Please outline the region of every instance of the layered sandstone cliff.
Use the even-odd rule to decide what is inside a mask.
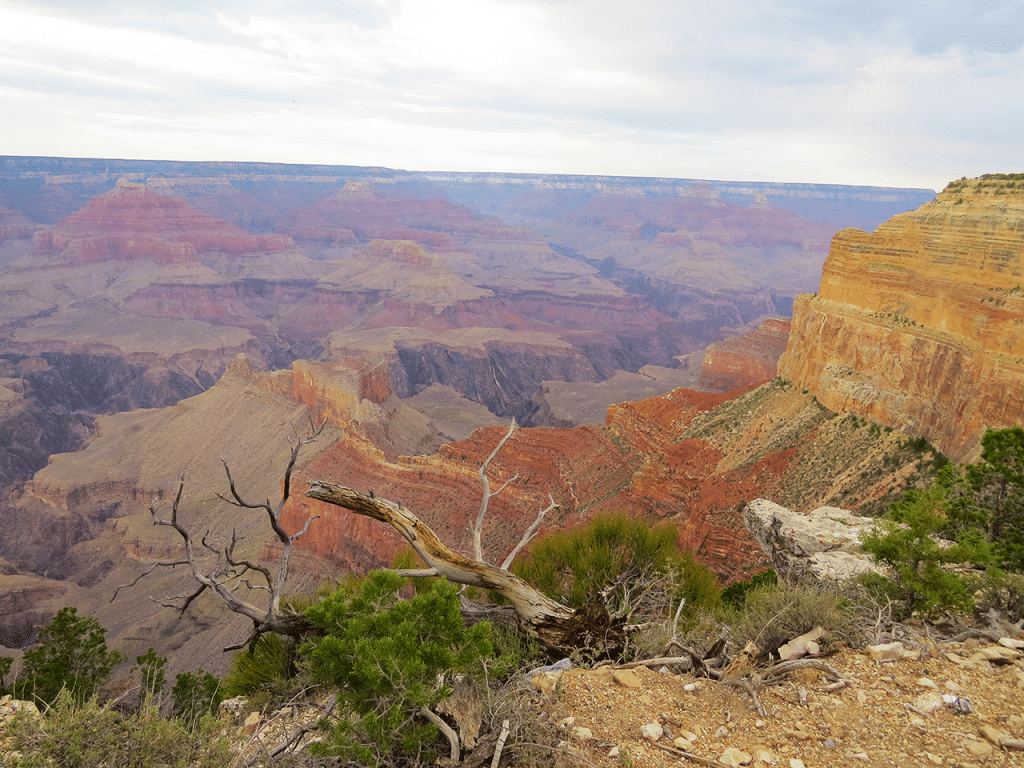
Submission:
[[[925,437],[955,460],[969,460],[979,456],[979,441],[985,430],[1021,424],[1024,410],[1024,181],[1003,176],[951,183],[936,199],[915,211],[898,215],[872,233],[849,229],[836,234],[823,273],[819,295],[801,295],[795,303],[790,342],[779,364],[779,375],[812,392],[829,409],[856,414]]]

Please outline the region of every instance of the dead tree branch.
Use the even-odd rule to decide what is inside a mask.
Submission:
[[[185,559],[155,563],[131,583],[117,588],[114,597],[122,588],[133,586],[160,567],[188,566],[199,587],[179,604],[153,599],[162,606],[174,608],[182,613],[205,591],[213,592],[231,611],[248,617],[253,623],[253,630],[245,644],[253,642],[266,632],[298,637],[311,630],[312,626],[302,614],[281,607],[282,592],[287,581],[292,547],[292,543],[308,529],[310,519],[297,534],[289,534],[280,526],[280,514],[290,495],[291,478],[300,450],[322,434],[325,425],[314,427],[311,423],[311,435],[295,443],[291,448],[289,460],[284,474],[281,498],[275,506],[269,500],[259,503],[247,502],[238,490],[229,466],[223,461],[231,496],[219,496],[222,500],[241,508],[265,510],[274,534],[281,543],[281,551],[276,574],[263,565],[233,555],[239,539],[236,531],[232,532],[230,544],[220,549],[209,543],[207,531],[199,541],[201,547],[214,555],[212,565],[208,554],[205,565],[201,561],[193,533],[179,521],[179,511],[186,480],[181,477],[169,517],[160,517],[155,500],[149,507],[154,525],[171,527],[181,538],[185,549]],[[268,605],[264,608],[238,596],[236,592],[240,585],[248,585],[251,591],[266,589],[269,593]],[[258,573],[266,583],[266,587],[250,585],[247,576],[250,572]],[[243,646],[235,645],[224,649],[232,650]]]
[[[478,562],[483,562],[482,541],[482,527],[487,511],[490,499],[497,495],[519,476],[513,476],[494,492],[490,492],[490,483],[486,473],[491,462],[497,455],[512,436],[516,430],[517,426],[516,420],[513,418],[508,430],[504,436],[479,468],[478,472],[483,488],[481,504],[476,520],[470,528],[474,559]]]
[[[548,597],[511,572],[488,563],[470,559],[449,549],[428,526],[400,504],[322,480],[311,481],[306,496],[335,505],[392,526],[413,548],[432,572],[455,583],[496,590],[512,603],[522,627],[530,634],[538,638],[550,651],[563,654],[575,648],[609,651],[620,648],[623,641],[621,626],[610,618],[603,604],[590,606],[577,612]]]

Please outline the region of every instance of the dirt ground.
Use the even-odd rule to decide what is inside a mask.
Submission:
[[[684,764],[776,766],[791,768],[847,765],[885,768],[919,766],[1024,766],[1024,741],[1024,706],[1024,661],[1021,653],[986,641],[970,641],[905,651],[899,660],[879,663],[863,651],[845,649],[823,660],[848,680],[847,684],[820,670],[797,670],[775,685],[753,685],[763,711],[760,715],[750,694],[742,688],[663,669],[636,668],[632,677],[608,668],[566,671],[551,692],[565,745],[592,765],[637,768]],[[664,732],[656,741],[643,735],[641,728],[655,722]]]

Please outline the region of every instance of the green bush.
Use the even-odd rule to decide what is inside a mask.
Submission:
[[[147,707],[137,714],[125,715],[107,705],[100,705],[95,697],[83,702],[77,701],[70,691],[65,688],[41,720],[21,714],[7,725],[4,735],[9,739],[2,765],[12,768],[96,768],[150,768],[154,766],[188,766],[192,768],[221,768],[231,763],[230,745],[220,734],[223,724],[214,717],[203,717],[195,728],[190,730],[178,722],[161,718],[155,708]]]
[[[939,483],[948,495],[947,512],[949,529],[954,538],[966,531],[974,530],[991,544],[995,562],[1002,569],[1013,572],[1024,572],[1024,429],[1018,426],[1007,429],[987,431],[982,440],[982,461],[973,465],[948,465],[939,476]]]
[[[965,528],[960,531],[958,543],[939,540],[938,534],[948,527],[945,513],[946,489],[938,482],[925,490],[910,489],[902,501],[892,507],[887,517],[862,539],[863,549],[888,567],[893,575],[891,579],[875,574],[860,577],[861,583],[871,592],[896,604],[896,618],[902,619],[917,613],[926,618],[935,618],[948,611],[969,610],[973,607],[973,598],[964,579],[942,566],[952,563],[969,562],[985,566],[991,562],[991,554],[988,546],[975,528]]]
[[[232,669],[222,681],[222,690],[224,698],[230,698],[241,695],[250,696],[262,689],[268,689],[275,685],[289,680],[295,673],[293,651],[277,634],[265,634],[260,636],[252,648],[236,652],[232,660]]]
[[[166,683],[166,678],[163,670],[168,659],[156,655],[154,650],[151,646],[145,654],[136,657],[136,663],[140,671],[142,695],[143,701],[154,698],[161,693]]]
[[[775,586],[778,582],[778,577],[774,569],[768,569],[756,574],[748,580],[736,581],[721,591],[721,599],[724,606],[734,609],[740,609],[744,604],[749,594],[758,588]]]
[[[830,635],[843,637],[856,642],[857,632],[853,607],[844,596],[836,592],[815,589],[807,586],[770,585],[756,588],[748,592],[741,607],[726,609],[726,622],[730,628],[730,635],[740,648],[753,641],[762,655],[774,652],[788,641],[820,626]]]
[[[10,671],[13,663],[13,658],[9,657],[0,656],[0,695],[5,694],[7,690],[4,683],[4,679]]]
[[[196,673],[178,673],[172,691],[172,711],[174,716],[187,724],[201,723],[203,717],[217,713],[220,702],[225,698],[220,689],[220,683],[218,679],[200,668]]]
[[[96,694],[107,680],[112,669],[124,659],[120,653],[108,651],[105,641],[105,631],[94,617],[78,616],[76,607],[67,607],[60,610],[40,632],[39,643],[24,653],[22,675],[15,684],[14,691],[17,698],[40,701],[47,704],[54,701],[62,689],[66,689],[76,701],[82,702]]]
[[[480,676],[483,672],[483,660],[493,654],[490,623],[483,622],[468,628],[463,623],[456,588],[444,581],[435,582],[429,591],[403,600],[398,595],[406,580],[391,571],[374,571],[356,588],[342,588],[305,612],[309,619],[326,633],[324,637],[309,641],[301,651],[309,660],[314,681],[338,688],[339,717],[331,727],[332,743],[322,751],[362,765],[377,766],[434,762],[442,741],[436,727],[421,715],[421,707],[431,707],[450,694],[450,679],[457,674]]]
[[[651,525],[648,521],[634,520],[623,514],[596,517],[586,525],[567,531],[553,531],[537,538],[522,557],[513,564],[512,570],[543,593],[573,608],[581,608],[589,596],[618,583],[620,597],[626,600],[633,598],[655,577],[671,575],[672,603],[685,599],[684,615],[694,616],[699,610],[716,606],[721,598],[716,577],[696,561],[691,552],[678,547],[678,530],[670,523]]]

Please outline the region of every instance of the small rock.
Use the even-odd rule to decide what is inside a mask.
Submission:
[[[817,653],[821,649],[817,642],[825,633],[824,627],[819,626],[804,634],[791,640],[779,648],[778,652],[782,661],[790,660],[794,660],[808,654],[812,655]]]
[[[618,746],[613,746],[609,751],[607,756],[611,758],[617,758],[620,754],[620,750]]]
[[[593,739],[593,734],[590,728],[584,727],[575,727],[572,732],[578,741],[588,741]]]
[[[751,755],[737,748],[731,747],[725,750],[719,758],[719,762],[731,768],[738,768],[749,763],[753,760]]]
[[[763,728],[767,726],[767,722],[759,719],[755,721],[755,727],[759,728]]]
[[[684,691],[691,692],[697,691],[701,686],[697,683],[688,683],[683,686]]]
[[[957,694],[961,692],[961,686],[955,682],[951,680],[946,680],[943,684],[943,688],[951,693]]]
[[[752,751],[754,760],[769,765],[776,765],[780,759],[778,755],[763,745],[756,745]]]
[[[806,768],[802,760],[798,758],[790,758],[789,762],[790,768]]]
[[[563,672],[559,671],[545,671],[533,676],[531,683],[534,688],[546,695],[551,695],[555,690],[562,676]]]
[[[239,719],[247,701],[246,696],[238,696],[222,701],[219,705],[219,714],[228,716],[233,720]]]
[[[994,749],[992,745],[986,741],[972,741],[967,744],[967,749],[973,754],[980,757],[987,757],[993,755]]]
[[[612,677],[618,684],[628,688],[640,688],[644,685],[638,675],[631,670],[625,669],[616,669],[612,671]]]
[[[1008,738],[1008,734],[1001,730],[990,725],[985,725],[979,726],[979,733],[988,741],[995,746],[999,746],[1003,740]]]
[[[657,741],[662,738],[664,731],[663,727],[658,722],[650,722],[640,727],[642,737],[651,741]]]
[[[1007,637],[999,639],[999,644],[1007,648],[1020,650],[1024,648],[1024,640],[1020,640]]]
[[[870,762],[870,757],[867,752],[861,751],[862,752],[853,753],[851,757],[854,759],[860,760],[866,762]]]
[[[729,730],[723,725],[718,728],[714,734],[714,738],[719,739],[725,738],[729,734]]]
[[[827,749],[832,749],[836,748],[836,743],[833,738],[829,737],[822,742],[822,746]]]
[[[574,725],[575,721],[575,717],[569,716],[560,721],[559,726],[561,728],[566,728]]]
[[[929,689],[934,690],[938,690],[938,685],[933,681],[926,677],[922,677],[917,680],[917,685],[920,687]]]
[[[684,746],[678,743],[685,740],[689,744],[696,742],[699,738],[697,734],[691,731],[681,729],[679,737],[675,739],[676,746]]]
[[[930,714],[941,708],[944,705],[943,696],[933,691],[929,691],[920,695],[914,700],[913,705],[915,708],[926,714]]]
[[[938,755],[931,753],[927,753],[927,759],[934,765],[943,765],[944,761],[942,757]]]
[[[243,724],[242,728],[244,735],[251,735],[255,733],[260,723],[261,718],[259,712],[254,711],[247,716]]]
[[[903,658],[904,646],[900,641],[895,641],[891,643],[868,646],[867,649],[872,659],[878,662],[894,661]]]

